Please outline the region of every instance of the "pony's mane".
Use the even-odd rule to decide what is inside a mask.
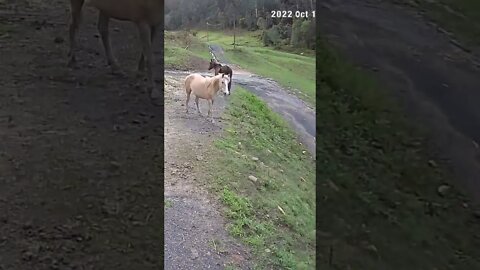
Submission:
[[[221,78],[219,78],[216,76],[212,78],[213,86],[215,89],[219,89],[219,85]]]
[[[221,76],[224,74],[219,74],[209,78],[209,82],[207,86],[208,87],[210,87],[212,84],[213,83],[215,87],[217,87],[218,89],[218,85],[221,79],[226,78],[229,82],[229,78],[227,77]]]

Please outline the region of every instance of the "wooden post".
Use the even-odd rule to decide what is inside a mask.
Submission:
[[[236,15],[234,18],[234,37],[233,41],[234,49],[235,51],[236,45]]]

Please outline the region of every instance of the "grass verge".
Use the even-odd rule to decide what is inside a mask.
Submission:
[[[166,69],[172,69],[187,70],[192,68],[192,62],[200,60],[210,61],[210,56],[207,45],[201,42],[196,38],[184,31],[173,32],[169,31],[165,31],[164,34],[164,63]]]
[[[210,171],[215,172],[208,177],[213,179],[213,188],[220,197],[225,206],[225,212],[231,222],[228,229],[231,234],[241,239],[251,247],[260,268],[287,269],[314,269],[315,239],[315,163],[309,155],[297,141],[293,132],[282,118],[270,110],[266,104],[254,95],[238,87],[231,97],[226,114],[227,127],[223,136],[217,140],[209,155],[213,160],[209,161]]]
[[[317,97],[320,102],[316,107],[322,116],[317,128],[317,176],[319,188],[317,195],[321,200],[318,210],[318,250],[321,263],[320,268],[343,269],[480,269],[480,222],[465,203],[467,199],[448,184],[449,176],[437,163],[429,157],[424,134],[407,122],[389,97],[375,82],[370,75],[354,67],[343,59],[323,40],[319,38],[317,48]]]
[[[424,0],[404,1],[394,0],[394,2],[404,4],[408,3],[413,6],[420,9],[431,19],[447,30],[455,34],[468,46],[473,46],[480,47],[480,1],[476,0],[438,0],[434,1],[428,0]]]

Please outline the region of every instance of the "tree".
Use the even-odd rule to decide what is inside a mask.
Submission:
[[[209,30],[214,25],[219,25],[226,29],[233,29],[233,48],[236,49],[239,29],[254,30],[261,29],[264,45],[272,46],[285,45],[308,48],[314,48],[315,40],[315,22],[312,18],[306,19],[289,18],[277,19],[272,19],[271,14],[272,10],[310,11],[314,9],[316,0],[234,0],[230,1],[212,0],[165,0],[165,29],[174,30],[189,28],[207,28],[206,22],[210,22]]]
[[[233,34],[234,32],[233,39],[233,46],[235,50],[236,48],[236,23],[238,16],[238,11],[241,6],[243,1],[241,0],[231,0],[230,2],[233,8],[233,13],[232,11],[234,17],[233,22]]]

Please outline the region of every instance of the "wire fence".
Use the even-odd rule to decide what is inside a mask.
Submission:
[[[216,31],[224,29],[222,24],[212,24],[208,22],[206,22],[206,34],[205,38],[207,39],[207,42],[206,42],[211,56],[214,61],[219,62],[218,58],[217,57],[214,52],[213,48],[211,47],[208,35],[209,35],[209,31]]]

